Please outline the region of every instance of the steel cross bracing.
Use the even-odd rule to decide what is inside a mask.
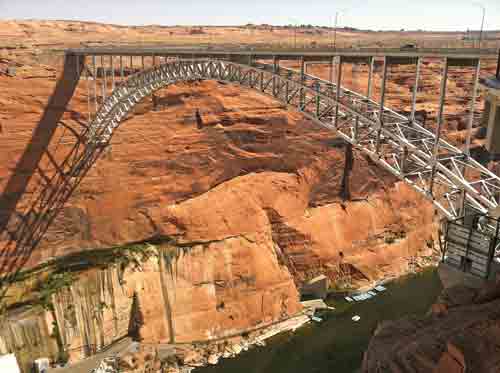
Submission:
[[[139,72],[120,83],[116,83],[116,88],[105,99],[89,126],[88,141],[89,148],[101,147],[109,142],[115,130],[137,103],[157,90],[175,82],[207,79],[238,83],[243,86],[257,90],[295,108],[316,123],[335,132],[346,141],[369,156],[372,160],[425,195],[450,219],[460,215],[465,205],[484,213],[497,206],[500,193],[500,179],[494,174],[459,149],[438,137],[419,123],[391,110],[364,96],[344,88],[337,92],[335,84],[304,73],[270,64],[259,64],[245,65],[216,59],[178,59]]]

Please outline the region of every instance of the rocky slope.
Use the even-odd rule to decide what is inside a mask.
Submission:
[[[427,317],[420,319],[410,318],[381,324],[371,341],[363,362],[363,372],[419,372],[452,373],[477,372],[491,373],[500,371],[500,360],[497,353],[500,346],[499,282],[491,284],[480,290],[457,286],[445,290]]]

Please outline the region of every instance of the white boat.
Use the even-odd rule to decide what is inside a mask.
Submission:
[[[352,320],[356,322],[360,320],[360,316],[356,315],[352,317]]]
[[[374,289],[378,291],[378,292],[382,292],[386,290],[386,288],[384,286],[380,285],[379,285],[374,288]]]
[[[353,298],[359,301],[361,300],[365,300],[371,298],[372,296],[371,294],[367,293],[361,293],[356,296],[353,296]]]
[[[311,319],[316,322],[319,322],[317,323],[324,321],[320,318],[315,316],[311,316]]]
[[[347,296],[344,298],[349,302],[353,302],[353,299],[351,297]]]

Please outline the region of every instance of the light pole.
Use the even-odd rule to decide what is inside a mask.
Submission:
[[[333,48],[336,49],[336,42],[337,28],[338,18],[339,12],[337,11],[336,10],[335,17],[334,33]]]
[[[485,6],[480,3],[476,3],[478,2],[472,4],[481,7],[482,11],[482,18],[480,31],[479,38],[479,49],[481,49],[482,41],[483,30],[485,17],[486,10]]]
[[[335,19],[334,30],[333,47],[335,50],[336,46],[337,31],[338,21],[339,15],[344,13],[348,10],[344,9],[342,9],[340,10],[335,12]]]
[[[332,40],[332,36],[333,20],[333,16],[330,16],[329,19],[329,26],[328,37],[330,48],[332,48],[333,44]]]

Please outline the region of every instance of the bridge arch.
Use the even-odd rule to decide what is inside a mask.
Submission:
[[[410,185],[430,199],[441,212],[450,219],[461,215],[464,204],[483,213],[498,206],[497,198],[500,191],[499,178],[455,146],[438,137],[419,123],[343,87],[337,90],[336,85],[315,77],[273,65],[255,64],[247,65],[219,59],[177,59],[139,72],[120,83],[103,102],[89,126],[86,143],[92,148],[106,145],[124,119],[142,99],[167,86],[181,81],[212,80],[238,84],[270,96],[297,110],[317,124],[333,131],[339,136],[366,154],[378,165]],[[472,170],[471,175],[481,174],[479,180],[474,176],[470,181],[464,177],[466,168]]]
[[[252,89],[272,97],[287,105],[292,105],[302,111],[307,116],[314,119],[307,110],[311,108],[311,97],[318,93],[300,81],[294,80],[291,72],[285,77],[269,70],[222,60],[200,59],[183,59],[161,64],[134,74],[117,86],[101,105],[89,127],[87,138],[88,144],[104,144],[109,142],[114,132],[120,125],[125,118],[141,100],[174,83],[204,80],[216,80],[222,82],[235,84]],[[323,117],[332,112],[333,107],[331,106],[323,113]],[[316,106],[325,106],[318,103]]]

